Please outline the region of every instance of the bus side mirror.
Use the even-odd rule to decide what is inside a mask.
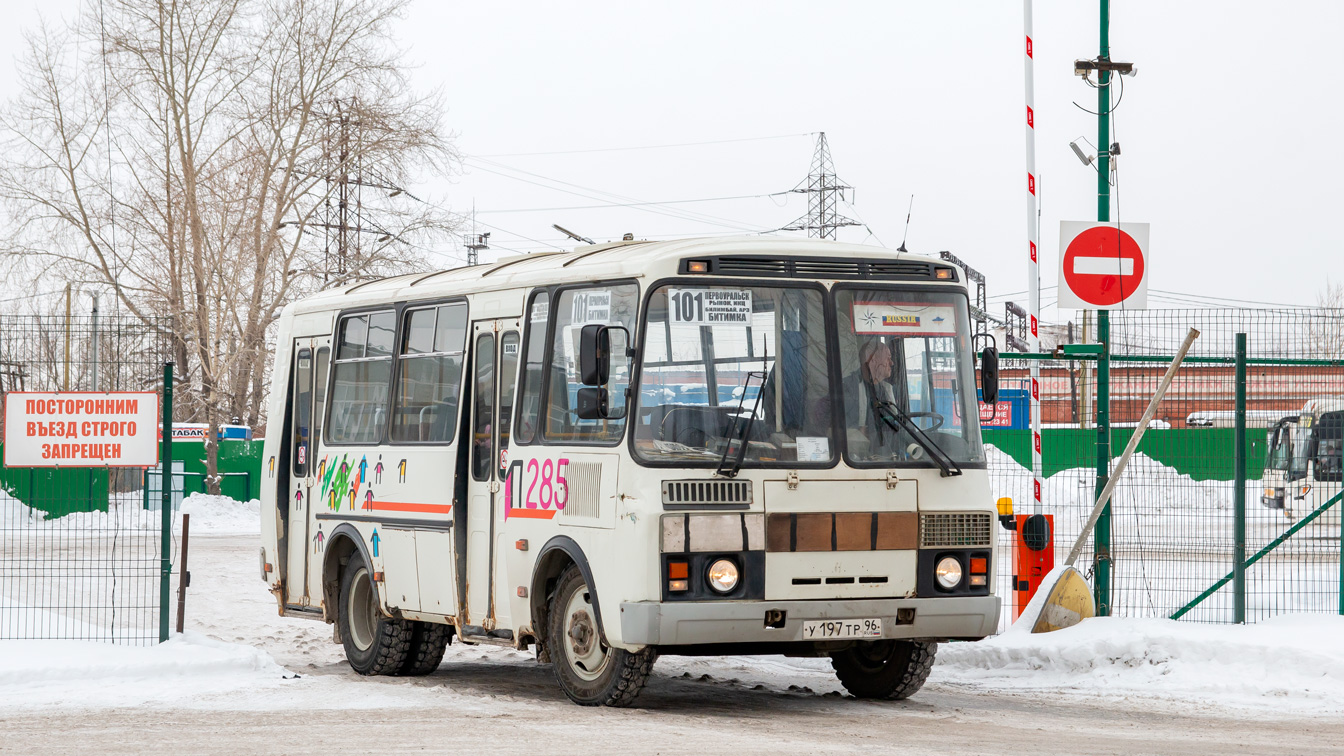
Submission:
[[[999,375],[998,352],[996,347],[984,347],[981,357],[981,376],[982,398],[983,403],[992,405],[997,402],[999,390]]]
[[[603,386],[607,383],[610,373],[610,344],[609,327],[601,324],[590,324],[582,327],[580,337],[579,362],[581,382],[586,386]]]
[[[594,420],[606,418],[609,412],[609,392],[604,386],[584,387],[577,390],[575,412],[579,419],[586,420]]]
[[[629,332],[622,326],[592,324],[583,326],[580,332],[579,361],[580,380],[585,385],[576,392],[574,411],[581,420],[618,419],[625,417],[627,392],[624,384],[628,383],[632,356],[629,346]],[[611,401],[613,393],[620,397],[619,406],[613,407]],[[613,353],[616,357],[615,380],[613,386]]]

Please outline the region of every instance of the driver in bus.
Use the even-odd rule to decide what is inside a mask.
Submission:
[[[846,399],[845,412],[849,448],[857,455],[870,456],[889,452],[897,448],[895,431],[883,425],[883,421],[877,417],[873,407],[873,398],[896,404],[896,391],[891,379],[893,372],[893,360],[890,346],[878,338],[870,338],[861,344],[859,350],[859,369],[845,378],[843,385]]]

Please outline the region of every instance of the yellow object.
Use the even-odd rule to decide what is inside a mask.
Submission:
[[[999,516],[1009,516],[1013,515],[1013,500],[1009,497],[998,498],[997,507]]]
[[[1041,585],[1040,590],[1044,590],[1048,587],[1050,591],[1044,603],[1041,613],[1031,631],[1033,633],[1051,632],[1069,627],[1095,615],[1091,589],[1078,571],[1071,567],[1064,569],[1053,586]]]

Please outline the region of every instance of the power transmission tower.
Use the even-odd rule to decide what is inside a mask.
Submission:
[[[836,175],[825,133],[820,132],[808,178],[790,191],[808,194],[809,213],[786,226],[782,230],[807,231],[809,237],[835,240],[837,228],[864,224],[839,214],[838,203],[844,200],[844,191],[854,189],[842,183]]]
[[[331,283],[344,283],[363,255],[362,236],[373,235],[380,244],[389,241],[395,236],[371,219],[363,200],[363,190],[367,188],[385,191],[390,198],[406,191],[385,178],[367,158],[367,145],[377,134],[389,131],[386,126],[369,122],[362,117],[358,101],[353,98],[347,100],[335,99],[329,109],[315,111],[315,116],[323,121],[323,145],[322,164],[317,171],[306,174],[323,180],[325,191],[320,221],[307,223],[307,227],[324,229],[324,245],[322,278],[324,287]]]

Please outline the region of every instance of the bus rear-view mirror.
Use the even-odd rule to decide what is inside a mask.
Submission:
[[[990,346],[984,348],[981,357],[981,376],[982,398],[983,402],[991,405],[997,402],[999,390],[999,357],[997,348]]]

